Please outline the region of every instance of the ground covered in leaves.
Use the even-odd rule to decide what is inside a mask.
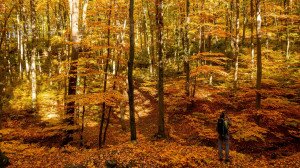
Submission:
[[[182,88],[180,81],[174,86],[170,80],[166,85],[166,121],[167,139],[155,139],[157,115],[154,83],[144,83],[138,84],[136,92],[136,100],[138,142],[129,142],[130,134],[127,120],[127,129],[122,131],[117,114],[112,119],[107,139],[107,144],[101,149],[97,148],[98,128],[97,121],[86,126],[84,134],[84,147],[79,147],[79,133],[75,133],[75,140],[69,145],[62,147],[61,143],[63,132],[67,128],[58,123],[42,121],[41,116],[29,114],[25,111],[10,111],[5,113],[3,127],[1,131],[2,137],[0,144],[1,150],[9,157],[11,165],[8,167],[63,167],[68,168],[91,167],[104,167],[107,162],[116,162],[118,167],[300,167],[300,149],[299,136],[300,118],[299,93],[292,93],[287,89],[264,89],[263,107],[260,111],[255,110],[255,91],[250,88],[241,90],[235,95],[219,87],[202,87],[198,89],[192,102],[190,111],[185,111],[186,101]],[[232,122],[230,130],[231,137],[230,148],[230,163],[219,162],[217,152],[217,134],[215,130],[216,121],[221,111],[226,111]]]

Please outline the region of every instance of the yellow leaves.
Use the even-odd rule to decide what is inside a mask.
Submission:
[[[55,36],[51,36],[50,42],[52,47],[58,47],[62,46],[65,42],[65,40],[62,36],[58,36],[54,35]]]
[[[289,118],[287,120],[286,118],[285,125],[296,128],[300,128],[300,120],[299,119]]]
[[[98,167],[94,165],[96,164],[92,161],[94,160],[89,160],[87,163],[87,167],[90,168],[96,168]]]
[[[39,146],[29,144],[25,144],[19,141],[11,141],[7,142],[1,142],[2,151],[6,152],[8,155],[13,166],[18,167],[44,167],[45,165],[45,160],[47,163],[47,159],[50,159],[48,158],[43,158],[43,157],[47,152],[47,150],[43,147],[37,147]],[[34,163],[28,164],[30,161],[34,161]],[[37,157],[42,159],[36,159]]]
[[[298,138],[296,139],[300,139],[300,135],[299,131],[289,130],[288,131],[290,135],[293,135],[291,136]]]
[[[5,128],[7,129],[1,129],[0,131],[0,135],[4,135],[4,136],[12,133],[14,130],[9,128]]]
[[[99,104],[104,102],[103,93],[92,93],[83,95],[82,94],[78,95],[73,95],[68,97],[67,100],[69,102],[75,101],[81,105],[92,104]]]
[[[61,167],[66,167],[66,165],[83,165],[87,167],[104,167],[106,160],[117,160],[118,166],[135,165],[132,167],[229,167],[268,167],[272,161],[272,165],[279,166],[298,167],[299,163],[299,154],[295,154],[278,160],[269,160],[264,157],[255,159],[250,155],[243,154],[232,150],[230,151],[230,155],[232,158],[232,162],[228,165],[218,161],[218,152],[216,147],[209,147],[198,145],[184,145],[172,140],[154,141],[150,141],[147,139],[140,139],[138,144],[133,144],[128,142],[117,145],[113,145],[104,149],[99,150],[95,149],[90,150],[77,148],[69,145],[61,149],[53,147],[52,148],[39,146],[30,144],[25,144],[20,141],[0,142],[1,148],[4,152],[6,152],[12,163],[12,167]]]
[[[192,70],[191,71],[191,77],[198,76],[196,75],[203,74],[207,75],[211,74],[214,74],[222,76],[227,76],[227,73],[226,73],[224,68],[222,67],[214,66],[202,65],[204,66],[199,66]]]
[[[31,105],[31,100],[30,93],[28,92],[24,92],[24,90],[30,90],[30,83],[28,82],[24,82],[19,85],[19,87],[16,87],[13,92],[13,96],[14,95],[12,99],[10,99],[9,104],[10,102],[10,107],[14,110],[19,110],[30,109]]]
[[[191,60],[202,60],[206,61],[211,64],[223,65],[227,59],[224,55],[223,53],[217,53],[203,52],[195,55],[191,56]],[[201,65],[203,66],[199,66],[192,70],[191,71],[191,75],[192,77],[196,76],[200,74],[206,74],[204,75],[214,74],[222,76],[227,76],[227,72],[225,72],[225,69],[221,66],[215,66]]]
[[[68,153],[69,152],[70,153],[79,151],[77,150],[79,149],[75,147],[70,145],[66,145],[63,149],[64,151]]]
[[[21,141],[10,141],[8,142],[0,142],[1,146],[3,151],[9,153],[15,151],[21,152],[29,148],[30,145],[21,143]]]
[[[202,60],[206,61],[215,65],[219,65],[219,66],[224,65],[227,63],[225,61],[228,59],[224,57],[225,58],[218,58],[218,59],[210,57],[206,57],[208,58],[203,58]]]
[[[209,120],[205,115],[201,115],[201,113],[196,113],[198,116],[198,118],[196,118],[192,116],[186,116],[187,122],[198,135],[201,138],[215,139],[217,137],[217,133],[216,133],[215,129],[213,129],[205,124],[205,121]]]
[[[181,88],[184,88],[185,84],[184,80],[179,80],[181,81],[176,81],[176,85],[172,82],[166,84],[165,87],[165,104],[167,107],[167,111],[174,112],[179,111],[184,109],[186,104],[190,102],[189,98],[186,97],[184,89]]]
[[[48,151],[50,153],[54,153],[58,151],[59,149],[55,147],[51,147]]]
[[[156,95],[157,92],[155,88],[149,87],[145,87],[141,86],[143,87],[139,87],[139,89],[145,92],[147,92],[151,95]]]
[[[262,79],[262,85],[265,86],[270,86],[268,87],[272,86],[273,87],[278,86],[279,82],[273,79]]]
[[[168,124],[169,132],[169,136],[174,139],[178,142],[181,143],[185,143],[186,141],[180,137],[181,136],[176,135],[176,131],[173,126],[169,125]]]
[[[37,131],[37,132],[45,134],[56,134],[54,133],[62,131],[67,130],[76,130],[80,127],[77,125],[72,126],[68,125],[56,125],[58,126],[48,127],[44,129],[38,130]]]
[[[259,127],[256,123],[248,121],[247,122],[249,115],[245,114],[241,114],[243,115],[235,116],[230,118],[231,120],[232,125],[230,128],[230,132],[233,132],[232,135],[233,138],[239,141],[243,141],[241,140],[248,141],[253,141],[264,140],[265,136],[264,134],[265,134],[269,131],[265,128]]]
[[[67,102],[70,102],[75,101],[81,105],[96,105],[100,104],[104,102],[109,106],[116,106],[118,102],[123,101],[125,100],[123,95],[120,92],[116,91],[108,91],[110,92],[102,93],[92,93],[84,94],[72,95],[67,97]]]
[[[262,106],[267,109],[283,109],[289,106],[290,106],[290,102],[286,99],[282,98],[270,98],[272,97],[262,100]]]
[[[255,114],[253,115],[259,117],[262,123],[268,126],[268,127],[272,127],[273,128],[278,126],[279,125],[285,124],[284,123],[285,118],[283,114],[275,110],[262,110],[260,111],[259,111]]]
[[[224,57],[224,54],[223,53],[219,53],[205,52],[200,52],[195,55],[191,56],[192,61],[193,60],[202,59],[205,57],[213,57],[217,58]]]
[[[300,153],[298,152],[290,156],[285,157],[280,159],[272,160],[270,163],[270,165],[274,165],[275,168],[275,166],[278,167],[300,167],[300,162],[299,157],[300,159]]]
[[[201,11],[199,15],[199,16],[202,20],[209,21],[216,19],[214,18],[216,17],[212,14],[210,13],[212,12],[205,11]]]
[[[221,29],[215,29],[217,30],[213,30],[207,33],[213,36],[215,36],[223,38],[230,36],[230,33],[227,32]]]

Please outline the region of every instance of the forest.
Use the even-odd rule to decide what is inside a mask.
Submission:
[[[57,168],[88,168],[105,167],[109,168],[156,167],[300,167],[300,0],[0,0],[0,168]],[[220,155],[220,141],[229,146],[229,158],[224,159]],[[223,128],[220,133],[219,124],[221,118]],[[223,139],[224,128],[228,138]]]

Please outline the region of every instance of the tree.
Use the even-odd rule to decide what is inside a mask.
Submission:
[[[149,55],[150,59],[149,57],[150,64],[149,71],[152,76],[155,71],[155,42],[154,40],[155,36],[155,23],[152,22],[154,22],[152,18],[153,14],[150,11],[149,3],[147,3],[147,13],[149,20],[149,27],[150,37],[151,35],[150,40],[150,46],[149,50],[150,56]]]
[[[290,7],[290,0],[284,0],[284,6],[285,14],[287,15],[286,22],[286,26],[285,24],[286,28],[286,60],[289,60],[290,56],[290,39],[289,35],[290,37],[289,32],[289,30],[290,32],[288,23],[289,19],[289,16],[288,18]]]
[[[23,63],[24,55],[23,34],[21,21],[23,20],[22,7],[23,9],[23,1],[19,0],[19,4],[17,10],[17,31],[18,47],[18,52],[19,56],[18,56],[19,76],[20,79],[23,79]]]
[[[257,14],[256,18],[257,22],[257,56],[257,71],[256,88],[256,108],[259,109],[261,108],[261,95],[260,91],[261,87],[262,71],[261,51],[261,24],[262,22],[261,15],[260,0],[257,0],[256,2]]]
[[[111,26],[112,4],[110,1],[109,7],[108,20],[107,37],[107,54],[104,68],[104,72],[103,89],[103,93],[106,93],[107,89],[107,85],[108,73],[109,60],[111,59]],[[99,138],[99,147],[102,147],[104,144],[105,139],[102,138],[104,138],[103,131],[104,124],[106,111],[106,103],[105,100],[102,104],[102,114],[100,123]]]
[[[246,5],[246,0],[243,0],[242,6],[243,18],[243,27],[242,36],[242,40],[241,44],[244,48],[245,40],[246,27],[247,23],[247,19],[246,15],[247,17],[246,12],[247,14]]]
[[[76,95],[77,75],[77,62],[79,54],[79,44],[80,40],[78,24],[79,16],[79,0],[69,0],[70,13],[70,17],[71,39],[70,39],[73,44],[72,44],[71,65],[70,65],[68,81],[69,85],[68,86],[68,94],[69,96]],[[69,125],[74,125],[75,102],[76,101],[71,101],[67,103],[66,115],[67,115],[66,123]],[[68,144],[73,139],[72,136],[73,131],[72,130],[68,130],[65,138],[63,144]]]
[[[49,76],[53,75],[52,74],[51,72],[52,68],[52,61],[53,59],[51,53],[51,31],[50,14],[50,0],[47,0],[46,5],[46,10],[47,26],[47,40],[46,44],[47,50],[46,48],[47,56],[47,60],[46,58],[47,65],[45,69]]]
[[[86,17],[87,19],[87,14],[88,4],[89,0],[84,0],[83,2],[82,17],[83,23],[82,24],[83,34],[87,33],[85,32],[87,27],[87,21]]]
[[[84,0],[83,4],[82,15],[82,33],[81,33],[84,39],[85,33],[86,35],[87,22],[86,18],[87,14],[88,4],[88,0]],[[80,146],[83,146],[84,145],[83,138],[84,126],[84,122],[85,116],[86,106],[83,106],[82,109],[82,118],[81,116],[82,122],[81,127],[80,142]],[[83,78],[83,92],[84,96],[86,93],[87,82],[86,84],[87,77],[85,75]],[[87,68],[87,65],[85,65],[85,68]]]
[[[190,1],[188,0],[186,0],[186,21],[185,25],[184,46],[185,59],[184,60],[184,67],[186,78],[186,84],[185,89],[187,98],[191,97],[190,96],[190,68],[189,57],[190,53],[189,44],[189,35],[188,37],[189,29],[189,25],[190,19],[189,15],[190,11]],[[189,105],[187,105],[187,109],[189,109]]]
[[[250,36],[251,40],[250,42],[251,44],[251,77],[250,75],[251,79],[253,78],[254,64],[254,35],[253,31],[254,27],[254,11],[253,6],[254,8],[253,1],[254,0],[250,0],[250,26],[251,36],[250,34],[251,38]]]
[[[234,25],[233,27],[234,20],[233,22],[234,16],[233,18],[234,10],[234,0],[231,0],[230,3],[229,8],[230,6],[229,15],[230,15],[229,18],[229,25],[230,29],[229,27],[230,35],[230,44],[231,50],[235,50],[235,46],[234,44],[235,40],[234,39],[234,34],[233,36],[234,32]]]
[[[36,20],[36,1],[34,0],[30,0],[31,20],[32,39],[32,44],[31,63],[31,87],[32,109],[35,113],[36,110],[37,98],[37,81],[36,70],[36,66],[37,44],[38,32]]]
[[[5,74],[4,59],[2,58],[2,54],[0,50],[0,129],[2,129],[2,122],[3,106],[4,101],[3,98],[4,97],[3,94],[5,86],[5,85],[4,81],[5,83],[4,77],[5,79]]]
[[[236,0],[236,30],[235,41],[234,45],[235,43],[234,57],[235,61],[234,59],[235,64],[234,79],[234,89],[236,92],[238,85],[237,87],[238,79],[238,73],[239,57],[239,9],[240,5],[239,0]]]
[[[156,40],[158,59],[158,105],[159,114],[158,117],[158,134],[157,132],[158,137],[165,137],[165,133],[164,116],[164,90],[163,81],[164,75],[163,56],[163,40],[162,42],[163,36],[163,17],[162,13],[163,7],[162,0],[157,0],[155,1],[156,7],[156,20],[157,32],[156,30],[157,36],[157,42]]]
[[[6,38],[6,34],[8,29],[7,28],[8,21],[12,13],[15,8],[15,5],[14,5],[8,10],[10,11],[6,11],[6,7],[4,13],[4,21],[1,22],[4,22],[0,24],[0,27],[4,29],[1,31],[0,46],[0,50],[2,46],[2,45]]]
[[[4,52],[6,52],[5,49],[6,48],[2,49],[3,42],[6,41],[7,33],[8,29],[7,28],[9,19],[12,13],[15,8],[15,5],[13,5],[7,12],[6,7],[4,11],[4,16],[3,20],[1,20],[0,24],[0,28],[2,29],[0,32],[1,33],[0,40],[0,130],[2,127],[2,119],[4,100],[4,96],[3,96],[5,91],[4,90],[6,85],[6,81],[7,75],[6,73],[7,69],[5,61],[6,61],[5,54]]]
[[[129,100],[130,118],[130,125],[131,137],[131,141],[135,141],[137,139],[136,134],[135,116],[134,103],[134,95],[133,76],[133,71],[134,59],[134,55],[135,49],[134,51],[135,46],[134,35],[134,0],[130,0],[129,16],[130,22],[130,50],[128,64],[128,86],[129,88],[128,92]]]

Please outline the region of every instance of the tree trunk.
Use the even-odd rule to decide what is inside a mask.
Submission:
[[[86,21],[87,14],[88,4],[89,0],[84,0],[83,3],[82,19],[83,23],[82,24],[82,30],[84,36],[87,26],[87,19]]]
[[[49,1],[51,0],[47,0],[46,8],[47,22],[47,45],[46,43],[47,51],[47,69],[46,69],[49,77],[51,77],[52,62],[51,49],[51,43],[50,45],[51,39],[51,30],[50,25],[51,27],[50,18],[50,3]]]
[[[184,40],[185,45],[184,50],[185,54],[184,63],[184,67],[186,78],[185,89],[186,95],[189,100],[190,97],[190,66],[189,59],[190,55],[189,42],[189,35],[188,37],[189,28],[190,16],[189,18],[190,6],[190,1],[188,0],[186,0],[186,16],[185,20],[186,22]],[[187,104],[187,112],[189,109],[190,104]]]
[[[126,102],[124,101],[123,100],[120,104],[120,119],[121,127],[123,131],[126,131],[125,117],[126,109]],[[127,97],[127,93],[125,90],[123,93],[124,97],[126,95]]]
[[[38,32],[36,20],[36,1],[34,0],[30,0],[31,19],[32,38],[32,45],[31,64],[31,91],[32,107],[32,111],[34,112],[36,111],[37,99],[37,86],[36,69],[36,58],[37,54],[36,50],[37,46],[37,38]]]
[[[4,58],[3,59],[2,54],[3,50],[0,50],[0,129],[2,129],[2,122],[3,106],[3,102],[4,104],[3,100],[4,94],[3,95],[5,84],[5,75],[6,77],[5,73]]]
[[[290,7],[289,8],[290,4],[290,0],[284,0],[284,2],[285,14],[287,15],[286,24],[285,22],[286,26],[286,60],[289,60],[290,58],[290,51],[289,53],[290,48],[290,44],[289,31],[288,25],[289,17],[288,18]]]
[[[85,36],[87,24],[86,20],[86,16],[88,4],[88,0],[84,0],[83,4],[82,19],[83,22],[82,27],[82,35]],[[82,113],[82,123],[81,128],[80,141],[80,145],[83,146],[84,144],[83,134],[84,132],[84,124],[85,120],[84,122],[85,116],[85,106],[83,106]],[[83,83],[84,87],[83,85],[83,93],[85,96],[86,92],[86,84],[87,86],[86,81],[86,76],[84,76],[83,79],[84,80]],[[86,68],[88,68],[86,64],[85,67]]]
[[[23,33],[23,38],[22,36],[23,42],[23,56],[24,64],[25,64],[24,66],[26,74],[26,77],[29,81],[29,76],[30,66],[29,68],[28,46],[27,44],[29,40],[27,28],[26,23],[27,25],[26,21],[27,21],[24,14],[26,12],[25,7],[22,0],[18,1],[20,2],[21,12],[19,13],[22,13],[22,19],[23,25],[22,23]]]
[[[134,32],[134,0],[130,0],[129,16],[130,22],[130,50],[128,64],[128,86],[129,88],[128,93],[129,101],[130,119],[130,125],[131,137],[131,141],[135,141],[137,139],[136,134],[135,114],[134,103],[134,93],[133,74],[134,56],[135,49]]]
[[[254,28],[254,11],[253,6],[254,8],[253,0],[250,0],[250,19],[251,25],[250,23],[251,38],[250,36],[251,40],[251,77],[250,75],[251,80],[253,79],[254,69],[254,30],[253,32]]]
[[[108,20],[108,24],[107,35],[108,33],[107,40],[107,46],[108,46],[107,50],[107,54],[106,61],[104,69],[103,92],[104,93],[106,93],[107,87],[108,72],[109,60],[111,56],[110,40],[111,32],[110,25],[111,27],[111,18],[112,8],[112,4],[110,3],[109,9]],[[106,110],[106,104],[104,101],[102,104],[102,113],[100,125],[99,132],[99,148],[103,146],[104,145],[103,138],[103,130],[105,118]]]
[[[260,0],[258,0],[256,1],[257,9],[257,72],[256,89],[256,108],[259,109],[261,108],[261,95],[260,91],[261,87],[262,71],[262,67],[261,52],[261,21],[262,23],[261,15]]]
[[[149,26],[147,24],[147,19],[146,21],[147,15],[147,6],[145,4],[144,0],[142,0],[142,8],[143,12],[142,21],[142,28],[144,39],[144,47],[143,51],[146,51],[148,56],[149,56],[149,64],[150,62],[149,71],[151,75],[153,72],[153,68],[151,64],[151,59],[150,46],[148,44],[149,40],[148,38],[149,36],[147,32]]]
[[[69,84],[68,89],[68,94],[69,96],[76,95],[77,74],[77,64],[79,53],[79,44],[80,40],[78,24],[79,18],[79,0],[69,0],[70,10],[70,17],[71,37],[71,42],[73,42],[72,47],[71,59],[71,63],[69,71],[68,84]],[[66,122],[69,125],[74,125],[75,104],[75,100],[67,103],[67,108],[66,113],[67,117]],[[73,132],[72,130],[68,130],[67,133],[63,143],[64,145],[69,143],[69,142],[73,140],[72,136]]]
[[[175,57],[174,60],[174,64],[176,64],[177,68],[177,74],[181,73],[180,72],[180,67],[179,54],[180,40],[179,41],[180,37],[179,35],[178,22],[176,25],[174,36],[175,40],[174,38],[175,44],[174,43],[175,47],[175,55],[174,53]]]
[[[84,129],[84,124],[85,120],[84,122],[85,116],[85,105],[83,105],[81,120],[82,119],[81,129],[80,140],[80,146],[84,146],[84,141],[83,137]],[[84,80],[83,83],[83,95],[87,94],[86,93],[86,76],[84,76],[83,79]]]
[[[88,0],[84,0],[83,2],[82,17],[82,35],[84,38],[86,31],[87,24],[86,20],[86,16],[88,5]],[[85,106],[83,106],[82,113],[82,121],[81,130],[80,141],[80,145],[83,146],[84,144],[83,134],[84,132],[84,127],[85,111]],[[86,76],[84,76],[83,79],[84,80],[83,83],[84,86],[83,91],[84,96],[86,93],[86,84],[87,86],[86,81]],[[85,67],[86,68],[88,68],[86,64]]]
[[[126,106],[126,102],[124,101],[123,100],[120,104],[120,120],[123,132],[124,131],[126,131],[125,118]],[[127,21],[125,18],[123,25],[123,30],[120,34],[120,43],[123,48],[125,45],[124,36],[125,38],[126,29],[126,25]],[[123,90],[123,96],[126,97],[127,97],[127,93],[126,90]],[[122,53],[122,50],[120,50],[120,52],[119,56],[121,57]],[[124,53],[125,55],[127,54],[125,53]]]
[[[207,43],[208,47],[207,45],[207,51],[210,52],[211,52],[211,48],[212,36],[210,35],[208,35],[208,41],[207,39],[208,43],[207,41],[208,45]]]
[[[264,25],[265,29],[264,33],[266,37],[266,43],[265,41],[266,45],[266,48],[268,51],[269,47],[269,41],[268,26],[268,22],[267,17],[264,17],[263,23],[264,21],[265,24]],[[263,3],[263,8],[266,9],[267,9],[267,6],[265,5],[267,5],[265,0]]]
[[[235,49],[234,41],[234,37],[233,35],[234,31],[233,22],[234,24],[233,20],[234,6],[234,0],[231,0],[230,5],[230,19],[229,17],[230,22],[229,25],[230,29],[229,27],[230,31],[230,42],[231,50],[234,51]]]
[[[111,105],[109,108],[109,110],[108,115],[105,128],[104,131],[103,140],[103,144],[105,144],[107,133],[108,128],[110,121],[111,114],[113,109]],[[119,59],[116,66],[116,71],[114,75],[116,78],[118,74],[119,64]],[[116,81],[114,81],[113,86],[113,88],[111,89],[116,90]]]
[[[21,14],[21,10],[19,7],[17,17],[17,30],[18,46],[18,61],[19,75],[19,79],[21,79],[22,81],[23,75],[23,68],[22,64],[23,60],[22,61],[23,57],[23,37],[22,39],[23,35],[22,33],[21,18],[22,18]]]
[[[243,48],[245,44],[245,39],[246,27],[247,23],[247,19],[246,15],[247,17],[246,12],[247,14],[246,5],[246,0],[243,0],[243,4],[242,8],[243,12],[243,31],[242,36],[242,40],[241,44]]]
[[[203,52],[202,41],[202,39],[204,39],[203,33],[204,35],[203,28],[204,27],[200,26],[199,31],[199,51],[200,53]],[[195,98],[196,92],[197,80],[197,76],[195,76],[193,80],[194,80],[192,92],[192,97]],[[199,6],[200,6],[199,15],[200,15],[204,8],[205,2],[205,0],[202,0],[201,5],[199,1],[198,7]],[[199,62],[197,59],[196,66],[197,67],[199,66]],[[192,101],[192,106],[194,105],[194,101]],[[225,43],[226,45],[226,42]]]
[[[9,11],[8,13],[5,13],[4,20],[4,22],[0,24],[1,28],[3,31],[1,32],[0,41],[0,129],[2,128],[2,124],[3,106],[4,101],[3,99],[4,89],[6,85],[6,69],[5,60],[7,59],[5,56],[6,50],[4,45],[4,49],[2,49],[2,45],[5,40],[6,42],[6,31],[8,30],[7,28],[7,24],[10,17],[14,8],[15,8],[15,4]]]
[[[157,36],[157,43],[158,63],[158,108],[159,112],[158,119],[158,131],[157,135],[159,138],[163,138],[165,137],[165,133],[164,114],[164,92],[163,79],[164,75],[163,56],[163,17],[162,13],[163,7],[162,0],[157,0],[155,1],[156,7],[156,16]]]
[[[239,56],[239,9],[240,5],[239,0],[236,0],[236,28],[235,45],[235,51],[234,53],[235,63],[234,80],[234,91],[236,91],[238,86],[237,87],[238,79],[238,72]]]
[[[8,13],[5,13],[4,18],[3,25],[1,22],[1,24],[3,28],[3,31],[1,32],[0,43],[0,50],[1,48],[3,43],[6,39],[6,33],[8,29],[7,28],[7,24],[10,17],[14,8],[15,8],[15,4],[9,11]]]
[[[149,25],[150,31],[150,37],[151,35],[150,42],[151,43],[150,50],[150,74],[153,75],[155,71],[155,47],[154,36],[155,36],[154,34],[155,30],[154,26],[155,26],[152,22],[153,18],[152,20],[151,14],[149,8],[149,4],[148,2],[147,7],[148,15],[150,23]]]

